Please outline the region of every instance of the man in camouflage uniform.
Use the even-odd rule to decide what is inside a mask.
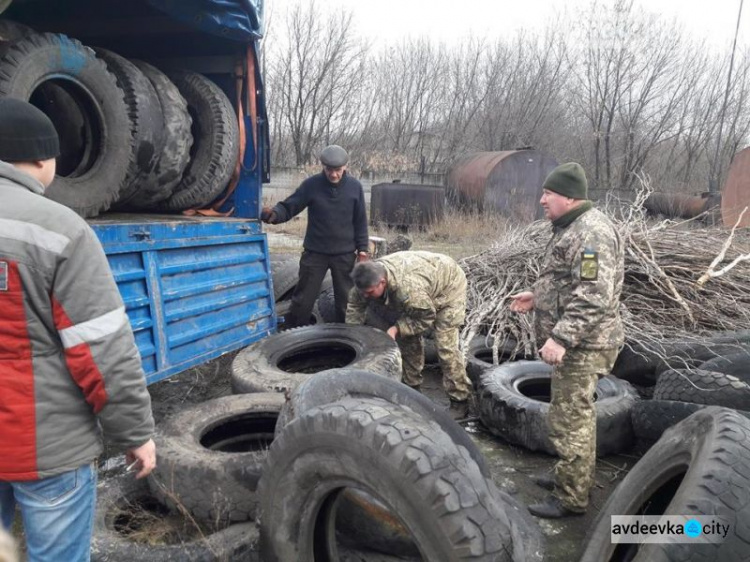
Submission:
[[[441,254],[419,251],[404,251],[388,255],[375,261],[359,263],[354,268],[352,275],[355,287],[350,293],[346,317],[346,323],[364,324],[369,300],[379,300],[397,319],[386,332],[399,343],[403,361],[403,382],[417,390],[421,386],[424,357],[422,334],[432,327],[443,378],[444,388],[451,401],[451,414],[458,419],[466,416],[471,384],[466,374],[464,358],[459,348],[459,330],[465,316],[467,282],[464,272],[452,258]]]
[[[554,367],[551,382],[551,397],[548,422],[550,438],[560,457],[555,467],[555,478],[537,478],[537,484],[553,491],[542,503],[529,506],[530,513],[540,517],[556,518],[585,512],[594,478],[596,447],[596,415],[594,405],[594,392],[598,378],[610,372],[624,339],[619,310],[619,302],[624,274],[624,248],[618,233],[611,221],[587,200],[587,183],[585,174],[580,164],[568,163],[555,168],[545,181],[540,202],[554,229],[539,276],[532,289],[512,296],[511,310],[521,313],[535,311],[535,328],[542,360]]]

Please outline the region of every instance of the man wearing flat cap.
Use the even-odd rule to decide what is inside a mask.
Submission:
[[[72,210],[42,196],[54,179],[59,148],[58,134],[48,116],[26,101],[0,97],[0,527],[10,530],[18,507],[22,516],[28,561],[88,562],[96,499],[97,458],[102,451],[101,432],[114,444],[126,450],[126,461],[136,467],[134,475],[143,479],[155,467],[154,423],[142,365],[124,305],[100,243],[89,225]]]
[[[596,444],[596,414],[594,406],[594,393],[598,378],[610,372],[624,339],[619,307],[624,274],[624,248],[618,232],[608,217],[593,207],[587,199],[587,180],[583,169],[578,163],[567,163],[559,166],[546,178],[540,203],[552,225],[552,233],[538,279],[531,290],[511,296],[511,310],[520,313],[535,312],[535,328],[542,360],[554,367],[551,382],[551,396],[548,421],[550,438],[559,456],[554,478],[538,477],[537,484],[553,492],[542,503],[529,505],[529,511],[538,517],[555,518],[585,513],[588,505],[589,492],[594,483]]]
[[[348,153],[339,145],[329,145],[321,153],[319,158],[324,168],[321,172],[306,179],[292,195],[272,208],[264,207],[261,214],[263,222],[274,224],[286,222],[308,208],[308,221],[299,268],[299,280],[292,297],[292,306],[286,321],[286,327],[302,326],[308,322],[326,272],[330,270],[333,285],[337,323],[345,321],[348,294],[352,287],[351,272],[356,261],[368,260],[368,224],[363,189],[359,181],[347,173]]]

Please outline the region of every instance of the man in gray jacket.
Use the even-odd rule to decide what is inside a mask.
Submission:
[[[11,527],[17,505],[21,512],[29,562],[75,562],[88,560],[96,494],[96,458],[102,451],[99,426],[111,442],[124,448],[138,478],[146,477],[155,466],[155,447],[152,438],[154,424],[141,363],[125,309],[101,245],[87,223],[68,208],[43,197],[44,190],[54,180],[59,143],[53,124],[42,112],[26,102],[7,98],[0,99],[0,332],[0,525]]]

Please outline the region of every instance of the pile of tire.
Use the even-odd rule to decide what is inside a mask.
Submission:
[[[266,562],[294,560],[340,560],[349,549],[410,560],[534,561],[544,558],[540,528],[515,500],[495,487],[480,451],[466,433],[448,415],[425,396],[396,381],[363,370],[337,369],[318,374],[298,385],[283,408],[258,488],[260,504],[260,555]],[[362,557],[366,560],[394,559]]]
[[[88,47],[63,34],[40,33],[6,20],[0,20],[0,95],[29,101],[48,115],[58,131],[61,147],[56,178],[46,192],[48,197],[69,207],[84,217],[93,217],[109,209],[172,212],[205,206],[221,194],[229,182],[238,162],[240,142],[238,121],[230,100],[214,82],[195,72],[176,72],[168,75],[144,61],[131,61],[108,50]]]
[[[696,412],[709,406],[719,406],[733,409],[741,416],[750,417],[750,333],[745,331],[722,333],[699,341],[683,342],[670,340],[664,347],[666,360],[653,353],[636,353],[631,349],[625,348],[619,358],[615,373],[641,383],[650,383],[652,399],[642,401],[633,408],[631,415],[636,436],[642,441],[649,443],[658,440],[665,430]]]

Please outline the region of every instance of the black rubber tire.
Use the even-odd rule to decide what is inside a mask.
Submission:
[[[399,406],[405,407],[428,420],[432,420],[453,439],[454,443],[465,448],[486,478],[490,478],[491,474],[485,458],[477,446],[464,429],[455,422],[441,406],[419,392],[398,381],[361,369],[344,368],[328,370],[306,380],[290,393],[289,398],[281,410],[276,428],[277,435],[281,433],[287,424],[309,410],[346,398],[377,398]]]
[[[697,369],[672,369],[662,373],[657,381],[653,397],[657,400],[672,400],[699,404],[723,406],[740,410],[750,410],[750,385],[731,375]]]
[[[290,300],[284,300],[275,303],[275,308],[277,317],[280,321],[277,327],[278,331],[283,331],[287,329],[286,324],[286,319],[291,311],[292,301]],[[306,324],[306,326],[312,326],[324,323],[317,308],[317,303],[316,303]]]
[[[118,197],[135,154],[130,138],[130,125],[123,94],[101,60],[97,59],[92,50],[85,47],[77,41],[60,34],[35,33],[11,45],[0,61],[0,95],[29,100],[36,89],[46,80],[54,80],[56,84],[67,87],[77,98],[82,108],[86,110],[86,123],[90,134],[84,159],[75,171],[67,177],[57,176],[45,192],[46,196],[71,208],[84,217],[91,217],[108,209]]]
[[[190,150],[193,144],[193,138],[191,130],[192,119],[188,111],[187,102],[178,89],[167,76],[154,66],[137,60],[132,61],[151,83],[157,94],[165,128],[165,136],[163,146],[154,169],[146,181],[150,187],[149,191],[153,193],[153,200],[141,200],[133,202],[147,208],[152,208],[159,202],[169,198],[181,180],[190,159]]]
[[[205,206],[215,199],[226,187],[237,164],[239,156],[239,137],[238,118],[230,101],[224,93],[214,82],[202,75],[191,72],[183,72],[169,76],[188,103],[188,110],[192,118],[192,128],[193,144],[190,151],[190,160],[179,183],[170,198],[159,203],[159,208],[170,211],[178,211]]]
[[[469,343],[466,354],[467,362],[467,373],[475,388],[477,385],[481,376],[486,370],[513,359],[513,353],[515,350],[516,342],[512,340],[507,340],[502,347],[498,348],[499,361],[498,365],[493,363],[493,352],[494,338],[487,339],[487,337],[479,335],[474,337]],[[525,357],[524,360],[533,360],[533,357]]]
[[[157,447],[157,467],[149,478],[149,487],[160,502],[175,511],[178,502],[199,522],[210,524],[226,524],[251,520],[257,513],[258,500],[255,494],[268,447],[273,439],[277,419],[284,401],[284,396],[277,393],[257,393],[233,396],[226,396],[200,403],[173,416],[158,426],[154,437]]]
[[[145,480],[136,480],[131,473],[102,481],[97,488],[97,505],[94,519],[91,549],[91,558],[93,562],[211,562],[218,560],[246,560],[250,562],[261,562],[257,551],[258,541],[258,533],[255,523],[242,523],[230,526],[209,534],[205,538],[186,543],[162,545],[151,545],[132,541],[115,529],[118,522],[115,512],[125,506],[144,502],[150,505],[156,504]],[[185,525],[190,525],[189,519],[184,517]]]
[[[114,206],[118,208],[127,207],[129,203],[135,199],[142,201],[153,201],[155,197],[163,197],[161,191],[149,181],[164,146],[164,120],[156,90],[146,76],[130,61],[106,49],[95,48],[96,56],[104,61],[108,69],[115,77],[119,88],[123,91],[130,121],[131,138],[136,156],[131,162],[124,185],[121,189],[118,200]]]
[[[743,352],[734,353],[721,357],[717,357],[709,360],[703,363],[698,367],[702,370],[716,372],[734,376],[746,383],[750,384],[750,351],[741,351]]]
[[[532,398],[522,393],[521,389],[528,388],[532,394],[538,392],[549,400],[552,367],[540,361],[518,361],[503,364],[488,370],[480,379],[478,387],[478,407],[480,420],[490,432],[510,442],[534,451],[541,451],[556,456],[556,451],[548,436],[547,418],[550,403]],[[634,440],[630,417],[630,409],[638,399],[638,395],[629,383],[610,375],[599,379],[596,388],[597,437],[597,457],[617,453],[628,448]]]
[[[612,371],[612,375],[636,385],[647,387],[651,387],[655,385],[657,377],[656,369],[662,362],[652,353],[635,344],[626,344],[620,352],[614,365]]]
[[[315,373],[332,368],[345,367],[367,370],[397,380],[401,380],[401,355],[395,342],[385,333],[370,327],[339,324],[323,324],[291,329],[271,336],[255,343],[240,352],[233,361],[231,381],[233,392],[237,393],[274,391],[283,392],[291,390]],[[327,352],[334,351],[334,356]]]
[[[483,476],[464,448],[459,448],[445,432],[412,412],[381,400],[349,398],[306,412],[287,426],[271,446],[267,466],[274,469],[264,471],[259,487],[261,498],[261,554],[265,562],[291,561],[306,562],[317,559],[313,547],[337,557],[320,541],[313,545],[313,535],[319,538],[333,535],[331,511],[335,511],[335,497],[342,489],[351,488],[362,490],[385,504],[409,531],[423,559],[438,562],[458,560],[497,561],[530,559],[540,548],[512,508],[498,500],[494,484]]]
[[[0,59],[4,56],[12,43],[16,42],[36,32],[31,28],[23,24],[13,21],[5,19],[0,19]]]
[[[750,421],[731,410],[712,407],[702,409],[666,431],[660,440],[637,462],[610,496],[593,526],[581,562],[598,562],[611,559],[618,544],[611,543],[611,515],[657,515],[664,514],[717,517],[730,526],[730,532],[721,543],[707,544],[698,538],[689,543],[639,544],[628,552],[622,552],[630,545],[621,545],[616,559],[638,562],[709,561],[747,561],[750,554],[750,473]]]
[[[637,438],[644,442],[656,442],[666,430],[701,409],[708,407],[706,405],[666,400],[641,400],[635,404],[631,410],[631,418],[634,432]],[[750,419],[750,412],[737,411],[744,416]]]
[[[297,284],[299,277],[298,278],[299,268],[298,257],[285,255],[281,256],[271,256],[270,260],[272,277],[274,290],[274,300],[277,302],[291,298],[292,293]]]

